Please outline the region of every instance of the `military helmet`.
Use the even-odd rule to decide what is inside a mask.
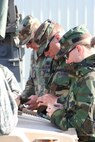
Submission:
[[[34,39],[34,34],[37,29],[40,25],[40,23],[38,19],[29,15],[30,16],[26,16],[21,22],[18,28],[18,32],[20,43],[18,44],[22,45],[27,44],[33,37]]]
[[[61,46],[63,54],[66,55],[64,54],[68,52],[77,45],[79,44],[83,44],[86,45],[84,44],[88,45],[86,44],[90,45],[91,43],[91,39],[92,37],[85,25],[83,24],[84,25],[80,25],[71,29],[63,35],[63,36],[60,40],[59,42]]]

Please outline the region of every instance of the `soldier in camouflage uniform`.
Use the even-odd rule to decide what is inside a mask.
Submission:
[[[44,49],[46,48],[49,41],[49,39],[52,33],[56,23],[55,22],[48,19],[44,22],[43,22],[36,32],[35,34],[35,38],[34,39],[37,44],[40,45],[38,52],[39,57],[38,58],[38,63],[41,69],[40,68],[41,72],[40,74],[44,80],[45,87],[46,89],[46,86],[48,79],[50,76],[50,67],[52,59],[48,57],[45,57],[44,53]],[[44,79],[43,77],[44,75]],[[47,89],[46,90],[47,92]],[[45,95],[45,92],[44,93]]]
[[[64,69],[65,63],[64,61],[63,63],[63,58],[60,60],[57,59],[58,55],[57,55],[56,59],[53,59],[51,63],[50,73],[50,77],[47,82],[46,87],[48,89],[48,93],[50,94],[47,94],[42,97],[38,98],[39,105],[47,105],[47,103],[54,100],[54,102],[57,98],[58,97],[62,95],[67,95],[67,93],[72,81],[72,78],[68,76],[67,70]],[[48,26],[49,21],[45,21],[37,30],[35,34],[34,39],[36,43],[41,45],[44,42],[42,41],[48,40],[48,45],[42,49],[39,46],[39,50],[41,50],[42,54],[44,51],[44,55],[47,56],[45,57],[50,56],[51,58],[55,58],[55,56],[60,49],[61,48],[57,48],[58,42],[62,36],[64,32],[63,28],[62,27],[62,26],[57,23],[56,22],[53,28],[52,33],[49,33],[51,28],[51,27]],[[46,32],[43,32],[44,31]],[[72,71],[72,68],[71,69]],[[53,95],[50,95],[51,94]]]
[[[26,16],[22,21],[18,28],[18,32],[20,43],[18,44],[22,45],[26,44],[27,49],[28,48],[32,48],[33,50],[31,54],[31,67],[29,77],[24,90],[22,93],[21,98],[20,96],[21,102],[22,104],[26,102],[30,99],[32,105],[32,109],[35,109],[37,106],[37,104],[35,103],[38,96],[38,87],[37,76],[36,71],[37,73],[37,67],[36,63],[37,57],[36,52],[38,49],[38,45],[34,42],[33,37],[34,39],[34,34],[38,27],[39,27],[40,23],[38,19],[31,16]],[[32,96],[29,98],[27,97]]]
[[[38,68],[37,72],[38,82],[40,92],[39,92],[38,96],[40,96],[44,95],[47,91],[46,86],[45,88],[45,84],[46,84],[48,79],[50,75],[50,63],[52,59],[50,58],[45,58],[45,55],[43,53],[43,49],[47,46],[48,42],[47,38],[46,37],[47,36],[51,33],[55,23],[49,20],[47,20],[44,22],[48,25],[47,26],[45,27],[44,28],[43,34],[45,32],[46,34],[46,36],[43,37],[45,38],[41,40],[43,40],[42,44],[39,44],[40,47],[37,53],[38,56],[37,61],[37,70]],[[30,106],[28,108],[32,109],[31,105],[33,104],[30,102],[26,103]],[[47,27],[48,26],[49,30],[50,29],[49,33],[47,33],[44,31],[48,28]],[[42,108],[38,110],[42,110],[43,108],[47,108],[45,107],[39,107]],[[41,25],[44,26],[44,24]]]
[[[63,55],[66,59],[66,63],[70,64],[71,63],[76,63],[77,65],[77,70],[76,72],[78,76],[77,75],[77,80],[73,83],[67,96],[64,100],[64,98],[63,96],[59,98],[58,98],[57,102],[60,103],[64,102],[63,103],[63,108],[57,107],[57,104],[56,107],[50,104],[47,109],[48,114],[51,118],[51,122],[53,123],[61,129],[66,130],[69,128],[73,127],[76,129],[79,139],[79,141],[86,142],[94,142],[95,140],[95,134],[94,123],[93,119],[95,114],[95,106],[94,108],[95,102],[95,49],[94,45],[92,48],[91,43],[91,35],[87,29],[86,26],[82,25],[80,25],[70,30],[66,33],[64,35],[59,42],[60,42],[60,44],[63,49]]]
[[[42,35],[45,33],[47,34],[40,40],[42,40],[42,44],[40,44],[40,50],[38,50],[37,54],[38,56],[36,64],[37,62],[37,73],[36,71],[37,78],[37,82],[38,86],[40,93],[39,91],[38,96],[40,96],[46,93],[46,91],[47,91],[45,87],[45,83],[47,82],[48,78],[50,75],[50,63],[52,59],[50,58],[45,58],[45,56],[42,51],[47,45],[49,41],[48,38],[48,37],[52,32],[53,28],[55,24],[55,23],[49,20],[46,20],[45,22],[46,24],[43,31],[41,32],[43,32]],[[31,100],[26,103],[26,104],[30,105],[28,107],[29,109],[33,109],[32,106],[33,103],[31,101]],[[48,26],[49,32],[45,32],[47,29]],[[39,40],[37,43],[40,42]],[[44,26],[44,24],[41,25]]]

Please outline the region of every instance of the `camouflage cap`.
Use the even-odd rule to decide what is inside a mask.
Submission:
[[[82,25],[75,27],[71,29],[63,35],[63,36],[59,42],[61,46],[63,54],[67,53],[68,52],[74,47],[79,44],[89,44],[90,46],[91,42],[91,37],[92,37],[85,25]]]
[[[40,25],[40,23],[38,19],[34,17],[30,16],[26,16],[22,21],[19,26],[18,29],[19,38],[20,42],[19,44],[22,45],[27,44],[33,37],[34,39],[34,34],[37,29]]]
[[[54,28],[55,24],[56,23],[48,19],[46,21],[42,23],[38,29],[36,31],[34,37],[34,41],[39,45],[41,45],[46,42],[49,38]]]

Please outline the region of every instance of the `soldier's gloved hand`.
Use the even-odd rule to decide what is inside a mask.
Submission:
[[[24,104],[28,105],[27,109],[36,110],[38,107],[37,98],[38,100],[38,95],[33,95],[28,98],[30,100]]]

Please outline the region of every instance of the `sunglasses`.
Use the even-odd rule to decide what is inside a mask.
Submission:
[[[75,45],[72,49],[65,53],[63,54],[65,55],[63,55],[65,59],[68,59],[69,57],[69,53],[75,49],[76,47]]]
[[[51,42],[55,36],[56,35],[52,36],[48,43],[46,48],[45,51],[46,53],[49,49],[49,47]]]

